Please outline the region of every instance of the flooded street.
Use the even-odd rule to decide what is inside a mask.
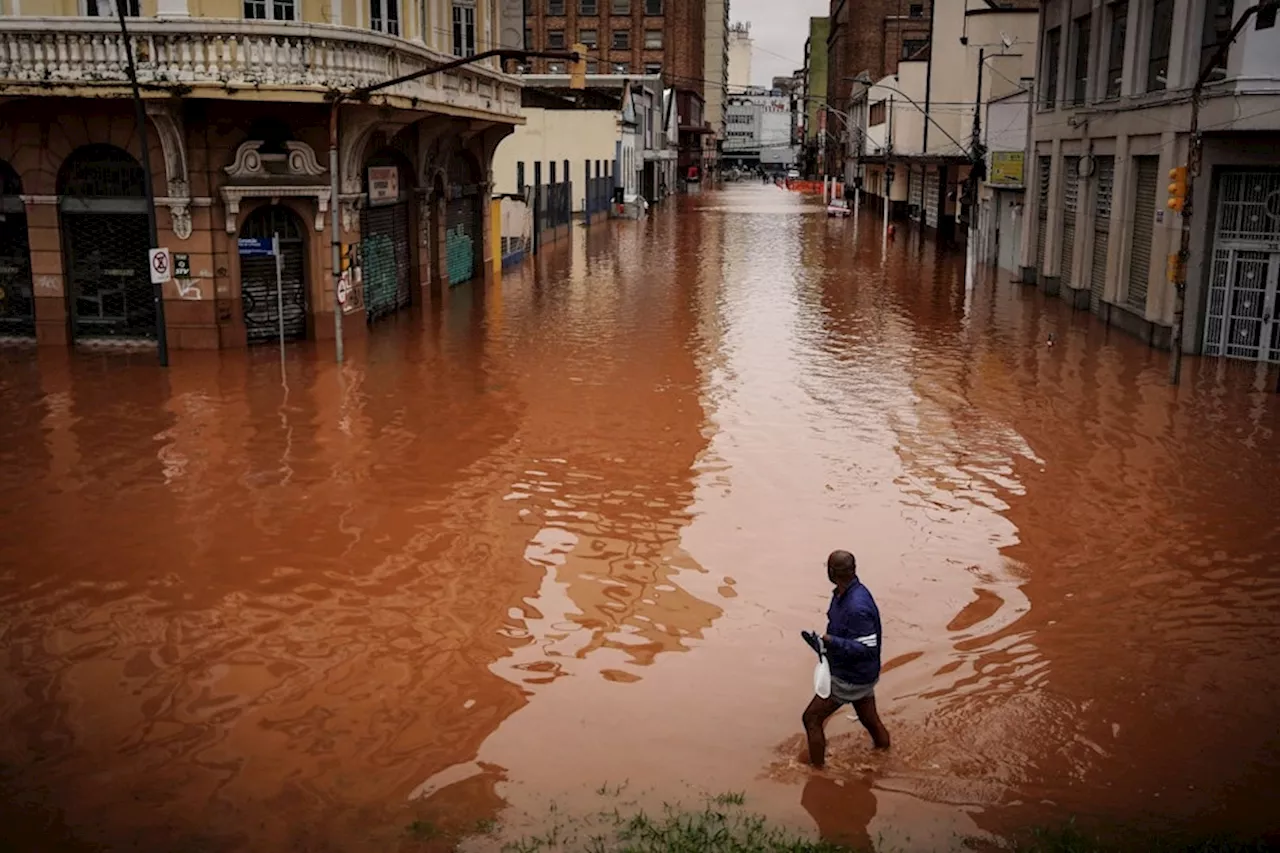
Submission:
[[[324,344],[292,347],[282,377],[278,350],[176,354],[167,373],[142,356],[0,347],[0,778],[3,831],[16,849],[267,850],[415,850],[404,824],[423,814],[444,825],[536,828],[548,809],[594,810],[613,785],[645,804],[732,790],[782,824],[851,841],[929,850],[1075,816],[1256,833],[1272,828],[1280,774],[1280,534],[1274,496],[1280,477],[1280,402],[1251,365],[1188,359],[1181,389],[1166,387],[1167,356],[1021,285],[983,281],[966,294],[963,257],[902,230],[885,249],[878,218],[829,222],[818,205],[770,186],[731,187],[656,208],[649,219],[580,230],[489,290],[455,290],[446,304],[375,326],[338,367]],[[842,713],[831,721],[831,766],[821,775],[803,766],[800,715],[811,694],[813,658],[798,631],[822,627],[829,593],[822,561],[833,547],[853,550],[884,617],[884,673],[877,692],[894,750],[872,756],[865,733]]]

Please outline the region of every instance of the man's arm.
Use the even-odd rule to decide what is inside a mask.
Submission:
[[[873,633],[854,639],[827,634],[823,636],[824,643],[847,659],[861,659],[873,657],[877,641],[877,636]]]

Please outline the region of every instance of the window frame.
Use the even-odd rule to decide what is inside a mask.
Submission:
[[[369,22],[369,29],[389,35],[400,36],[402,20],[400,13],[400,0],[368,0]],[[394,16],[390,13],[394,12]]]
[[[662,72],[662,62],[644,62],[644,76],[649,76],[660,75]]]
[[[1042,76],[1046,83],[1045,88],[1041,91],[1040,109],[1044,111],[1056,110],[1058,103],[1058,96],[1057,92],[1060,74],[1062,39],[1061,25],[1046,29],[1045,36],[1044,66]]]
[[[452,0],[450,16],[451,30],[451,47],[454,55],[460,58],[474,56],[478,50],[478,41],[477,12],[475,0]],[[459,12],[464,13],[459,21]],[[470,31],[468,41],[468,27]]]
[[[1091,33],[1093,21],[1091,12],[1072,20],[1072,86],[1070,102],[1072,106],[1082,106],[1088,104],[1089,57],[1091,49]]]
[[[1216,53],[1220,38],[1230,34],[1234,22],[1235,0],[1205,0],[1205,8],[1200,39],[1200,47],[1197,74],[1207,74],[1208,64]],[[1222,15],[1218,14],[1210,15],[1210,9],[1219,8],[1226,5],[1225,28],[1220,30],[1217,24]],[[1227,72],[1226,63],[1230,55],[1230,47],[1223,58],[1222,77],[1217,79],[1225,79]],[[1211,34],[1213,39],[1205,41]]]
[[[610,0],[610,9],[612,15],[630,16],[632,13],[632,5],[631,0]]]
[[[546,0],[546,14],[549,16],[564,17],[567,13],[567,0]]]
[[[1131,0],[1117,0],[1107,5],[1107,14],[1109,18],[1107,37],[1107,63],[1106,76],[1102,88],[1101,100],[1115,100],[1124,94],[1124,75],[1125,55],[1128,45],[1128,18]],[[1119,41],[1117,44],[1117,27],[1119,31]],[[1118,14],[1122,9],[1123,15]]]
[[[614,29],[611,33],[611,38],[610,45],[612,50],[631,50],[631,29]]]
[[[643,35],[643,49],[648,50],[663,50],[665,47],[665,31],[660,29],[645,28]],[[650,42],[650,35],[655,33],[657,37],[656,44]]]
[[[665,13],[663,0],[644,0],[644,15],[652,17],[663,16]],[[656,12],[654,10],[656,6]]]
[[[599,0],[578,0],[578,16],[595,17],[599,16],[600,11],[599,7],[600,5]]]
[[[1145,77],[1143,83],[1143,91],[1149,93],[1167,90],[1170,71],[1172,67],[1172,39],[1174,26],[1175,0],[1151,0],[1149,7],[1151,11],[1151,29],[1146,46]],[[1164,53],[1157,53],[1158,43],[1158,23],[1156,11],[1158,7],[1168,8],[1167,28],[1161,49]],[[1160,83],[1157,71],[1161,61],[1164,65],[1165,80]]]
[[[82,17],[117,18],[116,0],[81,0],[80,11]],[[125,0],[126,6],[125,17],[141,17],[141,0]],[[267,0],[269,6],[271,0]]]
[[[594,50],[599,48],[599,32],[598,28],[592,27],[590,28],[579,28],[578,33],[578,39],[577,43],[581,44],[590,49]],[[590,40],[588,40],[587,33],[591,33]]]
[[[563,50],[567,49],[567,35],[564,29],[546,30],[546,44],[547,50]]]

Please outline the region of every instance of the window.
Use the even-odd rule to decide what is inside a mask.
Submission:
[[[1052,109],[1056,106],[1059,74],[1059,66],[1061,42],[1061,29],[1056,27],[1047,32],[1046,36],[1044,60],[1045,70],[1044,78],[1045,82],[1042,92],[1042,106],[1046,109]]]
[[[547,48],[553,50],[561,50],[565,48],[565,34],[563,30],[551,30],[547,32]]]
[[[523,193],[525,188],[525,183],[526,179],[525,172],[525,163],[521,161],[517,163],[517,184],[518,192]]]
[[[631,0],[612,0],[611,7],[612,14],[617,15],[631,15]]]
[[[587,61],[586,69],[588,74],[599,74],[599,61],[592,59]]]
[[[547,0],[547,15],[562,16],[566,14],[566,5],[565,0]]]
[[[1277,18],[1277,7],[1273,5],[1268,5],[1259,9],[1256,14],[1255,23],[1255,30],[1263,30],[1272,28],[1275,26]]]
[[[646,29],[644,35],[644,49],[662,49],[663,45],[663,30],[658,30]]]
[[[1110,99],[1120,97],[1122,85],[1129,5],[1128,0],[1111,4],[1109,11],[1111,21],[1110,25],[1105,98]]]
[[[579,15],[593,16],[598,15],[598,0],[580,0],[579,5]]]
[[[646,62],[644,66],[644,73],[647,75],[657,75],[662,73],[662,64],[659,62]]]
[[[1173,12],[1174,0],[1152,0],[1152,26],[1150,46],[1148,53],[1146,88],[1148,92],[1164,90],[1167,86],[1173,21]]]
[[[909,4],[909,17],[914,18],[922,18],[924,15],[924,9],[923,4],[917,3]]]
[[[115,0],[85,0],[84,11],[85,16],[102,17],[119,17]],[[125,16],[140,17],[140,0],[125,0]],[[248,13],[248,3],[246,3],[246,17],[251,17]],[[260,17],[266,18],[265,12]]]
[[[613,49],[625,50],[630,48],[630,30],[614,30],[612,34],[612,40],[611,44]]]
[[[452,9],[453,51],[454,55],[461,57],[469,57],[476,54],[476,11],[474,0],[454,0]]]
[[[886,120],[887,106],[884,100],[871,105],[869,109],[869,116],[868,120],[869,126],[877,126],[885,123]]]
[[[663,5],[662,0],[645,0],[645,15],[657,16],[663,14]]]
[[[629,65],[624,62],[615,62],[611,64],[611,73],[616,74],[629,74]]]
[[[1219,44],[1227,39],[1233,26],[1233,0],[1206,0],[1204,21],[1201,40],[1200,67],[1201,71],[1209,70],[1209,79],[1223,79],[1226,75],[1226,56],[1210,70]]]
[[[370,0],[370,27],[375,30],[392,35],[400,35],[399,0]]]
[[[591,49],[598,48],[598,31],[595,29],[579,29],[579,43]]]
[[[294,0],[245,0],[243,7],[245,19],[256,20],[265,20],[269,19],[290,21],[295,20],[295,11]],[[131,5],[136,5],[136,0]]]
[[[1073,73],[1072,104],[1081,105],[1086,102],[1088,70],[1090,47],[1091,15],[1086,15],[1077,19],[1074,23],[1074,35],[1075,51]]]
[[[928,39],[904,39],[902,43],[901,56],[901,60],[909,60],[925,49],[929,43]]]
[[[532,28],[526,28],[524,36],[524,46],[526,50],[530,50],[534,49],[534,37]],[[426,18],[422,19],[426,21]]]
[[[552,74],[565,74],[565,63],[557,61],[548,63],[547,68],[547,73]]]

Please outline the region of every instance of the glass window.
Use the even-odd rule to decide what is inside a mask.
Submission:
[[[454,0],[452,12],[453,54],[460,57],[468,57],[476,54],[476,12],[474,0]]]
[[[579,43],[589,48],[598,48],[598,31],[595,29],[581,29],[579,32]]]
[[[1072,103],[1078,105],[1086,103],[1088,67],[1090,47],[1091,15],[1086,15],[1074,21],[1073,37],[1075,45],[1073,71]]]
[[[547,68],[548,69],[547,73],[552,74],[565,74],[565,65],[563,62],[556,61],[548,63]]]
[[[550,15],[561,16],[565,15],[565,0],[547,0],[547,14]]]
[[[1123,0],[1110,6],[1110,26],[1105,97],[1109,99],[1119,97],[1121,93],[1129,7],[1128,0]]]
[[[644,73],[647,75],[652,75],[661,74],[662,70],[662,66],[660,62],[647,62],[644,66]]]
[[[393,35],[400,35],[399,0],[370,0],[370,27],[375,30]]]
[[[1200,65],[1201,72],[1209,71],[1208,80],[1221,79],[1226,76],[1226,55],[1211,69],[1219,44],[1227,39],[1233,26],[1233,0],[1206,0],[1205,11],[1201,42]]]
[[[927,47],[929,43],[927,39],[904,39],[902,43],[901,54],[901,59],[906,60],[910,60]]]
[[[115,0],[85,0],[85,16],[104,17],[118,17],[117,8]],[[125,0],[125,15],[131,17],[140,17],[140,0]],[[266,18],[265,13],[258,17]],[[246,12],[246,17],[250,16]]]
[[[612,0],[611,6],[611,10],[614,15],[631,15],[631,0]]]
[[[923,4],[913,3],[909,5],[909,17],[916,18],[921,18],[924,14],[924,9]]]
[[[534,37],[532,28],[525,28],[524,45],[526,50],[530,50],[534,49]]]
[[[1044,60],[1045,64],[1044,85],[1042,92],[1042,106],[1047,109],[1053,109],[1056,105],[1059,74],[1059,66],[1061,42],[1061,29],[1056,27],[1046,33]]]
[[[1150,46],[1148,53],[1146,88],[1148,92],[1164,90],[1167,86],[1172,32],[1174,0],[1152,0],[1152,28]]]
[[[614,30],[612,34],[612,48],[623,50],[630,48],[630,30]]]
[[[599,61],[594,59],[588,59],[586,65],[586,74],[599,74]]]
[[[611,64],[611,73],[616,74],[629,74],[629,65],[624,62],[615,62]]]
[[[644,47],[647,49],[661,49],[663,46],[663,30],[647,29],[644,35]]]
[[[565,38],[565,34],[563,30],[549,30],[547,33],[547,47],[552,50],[561,50],[565,48],[566,43]]]
[[[645,14],[654,16],[663,14],[663,4],[662,0],[645,0]]]
[[[598,14],[598,4],[597,0],[580,0],[579,7],[579,14],[583,15],[594,16]]]

